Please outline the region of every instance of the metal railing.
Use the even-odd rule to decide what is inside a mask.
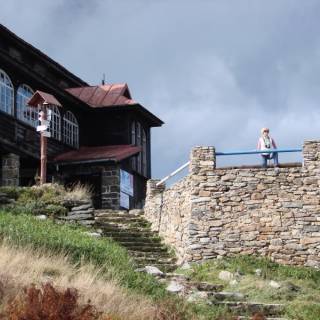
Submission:
[[[263,150],[239,151],[216,152],[215,155],[218,156],[242,155],[251,154],[261,154],[282,153],[302,152],[302,148],[293,148],[291,149],[271,149]],[[155,185],[159,186],[165,182],[169,179],[177,174],[187,167],[190,163],[190,161],[189,161],[183,165],[165,177]]]

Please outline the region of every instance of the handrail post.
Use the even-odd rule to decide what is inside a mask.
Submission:
[[[215,149],[213,146],[205,147],[197,146],[192,149],[190,156],[190,164],[189,171],[191,174],[204,175],[209,171],[211,171],[216,168],[216,156]]]

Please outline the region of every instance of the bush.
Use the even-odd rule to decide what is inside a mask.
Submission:
[[[78,294],[76,290],[68,288],[64,291],[59,291],[52,286],[51,284],[47,283],[40,289],[34,286],[24,289],[24,292],[9,302],[0,318],[8,320],[22,320],[26,319],[31,320],[38,320],[42,319],[59,320],[63,319],[68,320],[95,320],[102,319],[101,315],[94,307],[89,304],[83,306],[79,306],[78,301]],[[104,320],[111,319],[105,317]]]
[[[92,189],[90,186],[81,184],[79,183],[77,183],[75,184],[69,188],[67,188],[63,198],[64,201],[69,202],[74,202],[86,200],[90,200],[92,197]]]

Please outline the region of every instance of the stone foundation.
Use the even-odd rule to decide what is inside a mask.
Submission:
[[[15,154],[11,153],[9,154],[5,154],[1,156],[2,164],[2,175],[1,173],[2,179],[2,183],[1,181],[2,186],[18,186],[19,184],[19,179],[20,161],[20,157]]]
[[[303,150],[304,166],[295,168],[221,169],[215,169],[215,153],[213,147],[196,147],[191,151],[190,171],[189,175],[167,190],[155,186],[156,181],[149,181],[148,186],[145,213],[147,219],[152,223],[153,229],[158,230],[167,242],[175,247],[181,261],[201,261],[221,256],[228,256],[236,254],[257,254],[270,257],[279,263],[320,267],[320,141],[305,141]]]
[[[102,201],[102,208],[105,208],[117,210],[120,209],[120,170],[118,166],[108,166],[103,169],[102,174],[102,191],[101,195]]]

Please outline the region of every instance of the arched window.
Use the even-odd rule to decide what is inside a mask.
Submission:
[[[61,140],[61,118],[60,113],[58,109],[58,107],[51,105],[49,106],[49,110],[51,110],[51,114],[50,129],[51,137],[57,139],[57,140]]]
[[[33,90],[28,86],[24,84],[23,84],[21,85],[20,85],[17,91],[17,118],[31,125],[32,126],[36,127],[38,123],[38,110],[39,109],[30,107],[27,105],[27,101],[31,98],[33,94]]]
[[[14,98],[14,90],[13,85],[8,75],[2,70],[0,70],[0,110],[12,115],[13,114]]]
[[[76,118],[72,112],[68,111],[64,114],[63,121],[63,141],[67,144],[76,148],[80,147],[79,146],[79,129],[78,122]]]

